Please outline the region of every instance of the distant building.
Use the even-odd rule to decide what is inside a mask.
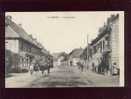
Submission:
[[[64,52],[62,52],[58,54],[57,57],[57,65],[66,65],[67,60],[68,56],[68,54]]]
[[[73,51],[69,53],[68,63],[71,65],[72,64],[73,65],[77,65],[78,62],[80,62],[81,58],[80,59],[82,52],[83,54],[83,49],[81,48],[77,48],[79,49],[74,49]]]
[[[118,15],[113,15],[107,19],[107,23],[101,28],[99,29],[99,33],[97,37],[88,45],[84,51],[83,57],[84,55],[87,60],[88,62],[87,66],[88,65],[87,67],[92,70],[96,72],[106,74],[110,74],[108,75],[116,73],[119,74],[119,15],[117,14]]]
[[[15,53],[19,55],[20,57],[18,64],[15,67],[13,64],[12,68],[16,68],[19,67],[23,69],[28,69],[33,59],[35,59],[41,56],[42,55],[47,54],[47,53],[42,45],[38,42],[36,42],[38,41],[31,36],[33,35],[28,35],[26,31],[23,28],[21,24],[19,24],[19,25],[12,21],[12,17],[10,16],[6,16],[5,19],[5,48],[13,53]]]

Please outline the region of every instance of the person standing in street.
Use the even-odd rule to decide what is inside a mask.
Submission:
[[[31,76],[32,75],[34,70],[34,66],[33,62],[32,62],[29,69],[30,71]]]

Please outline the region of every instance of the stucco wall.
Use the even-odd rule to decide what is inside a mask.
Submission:
[[[15,53],[18,53],[19,51],[19,40],[17,39],[10,39],[12,40],[7,39],[5,40],[6,44],[5,46],[6,48],[7,49]]]
[[[111,45],[112,49],[111,57],[112,65],[114,63],[118,64],[115,66],[119,67],[119,24],[118,20],[115,20],[113,24],[112,25],[111,41]]]

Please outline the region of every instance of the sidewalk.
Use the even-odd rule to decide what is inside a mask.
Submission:
[[[43,76],[40,71],[38,73],[34,72],[33,75],[30,75],[30,72],[26,73],[11,73],[12,76],[10,77],[5,78],[5,88],[27,88],[29,84],[36,80],[41,78]],[[50,72],[52,72],[56,70],[58,68],[52,68]],[[47,71],[46,72],[47,74]]]

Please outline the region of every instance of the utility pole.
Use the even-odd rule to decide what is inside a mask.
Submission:
[[[86,61],[86,65],[88,70],[88,46],[89,48],[88,44],[89,46],[88,42],[89,36],[87,33],[87,51],[86,58],[87,56]]]

